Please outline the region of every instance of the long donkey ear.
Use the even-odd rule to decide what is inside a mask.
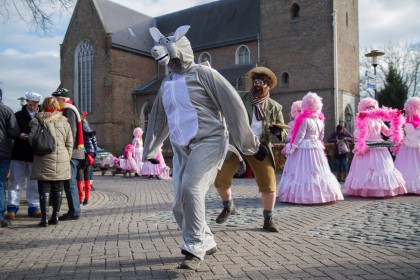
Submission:
[[[178,30],[176,30],[174,35],[175,41],[177,41],[183,37],[187,32],[190,28],[190,26],[188,25],[183,25],[185,26],[181,26],[176,29]]]
[[[158,43],[160,39],[164,37],[158,29],[154,27],[150,28],[149,29],[150,33],[155,42],[157,42]]]

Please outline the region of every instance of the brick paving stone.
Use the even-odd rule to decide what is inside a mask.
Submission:
[[[215,236],[219,250],[215,255],[207,257],[197,272],[178,270],[177,266],[183,259],[179,248],[181,241],[180,232],[171,212],[172,198],[172,187],[170,181],[153,180],[104,175],[95,177],[95,187],[89,207],[82,207],[81,219],[74,221],[60,221],[58,225],[39,229],[37,219],[27,217],[24,198],[19,212],[11,227],[0,229],[0,279],[219,279],[420,279],[420,196],[401,196],[390,199],[366,199],[346,197],[344,201],[328,206],[306,206],[277,203],[274,213],[281,233],[267,233],[262,230],[262,216],[261,199],[254,180],[234,179],[233,187],[234,201],[239,213],[232,216],[226,224],[218,225],[215,220],[222,206],[214,187],[210,188],[206,201],[207,221]],[[62,214],[67,211],[66,199],[63,198]]]

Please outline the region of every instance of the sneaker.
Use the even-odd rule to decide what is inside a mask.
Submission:
[[[234,206],[232,209],[227,209],[229,208],[224,207],[222,211],[218,216],[216,219],[216,223],[221,224],[226,222],[229,216],[235,214],[236,212],[236,210]]]
[[[83,206],[89,206],[88,200],[86,198],[83,202]]]
[[[178,268],[181,269],[197,270],[199,267],[202,261],[201,259],[192,254],[188,252],[185,252],[188,254],[186,254],[184,259],[181,264],[179,264]]]
[[[3,219],[1,219],[0,222],[0,227],[2,228],[7,227],[11,225],[11,222],[9,221],[7,221]]]
[[[13,220],[15,218],[16,214],[17,213],[12,212],[8,212],[6,213],[4,218],[8,220]]]
[[[265,218],[264,221],[263,229],[264,229],[270,232],[279,232],[279,231],[276,226],[273,218]]]
[[[214,247],[206,251],[206,255],[212,255],[216,253],[217,251],[217,246]],[[186,255],[191,254],[187,251],[182,249],[181,252],[181,254]]]
[[[42,216],[41,212],[39,210],[35,210],[33,213],[29,214],[30,217],[35,218],[41,218]]]

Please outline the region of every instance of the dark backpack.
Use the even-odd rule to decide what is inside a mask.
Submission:
[[[46,155],[52,153],[53,149],[55,145],[55,141],[48,128],[41,119],[37,116],[34,117],[38,120],[39,124],[32,138],[32,143],[31,143],[34,154],[40,156]]]

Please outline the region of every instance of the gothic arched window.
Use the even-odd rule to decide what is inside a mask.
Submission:
[[[235,59],[235,64],[249,64],[250,62],[250,52],[247,46],[243,45],[236,50]]]
[[[89,113],[92,111],[92,80],[93,58],[93,46],[91,42],[87,40],[81,41],[76,48],[75,55],[75,61],[74,68],[75,66],[74,89],[74,101],[80,112],[85,111]]]
[[[200,64],[206,62],[206,61],[211,65],[212,63],[210,54],[208,52],[204,52],[202,53],[201,53],[198,59],[198,63]]]

